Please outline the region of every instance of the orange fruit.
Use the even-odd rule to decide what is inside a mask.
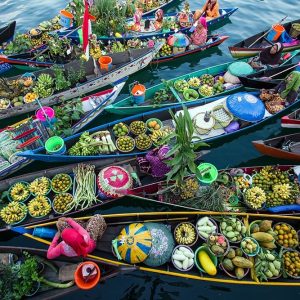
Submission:
[[[157,123],[154,127],[155,130],[159,130],[160,129],[160,125],[158,124]]]

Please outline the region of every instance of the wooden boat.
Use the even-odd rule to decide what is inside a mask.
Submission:
[[[20,143],[15,150],[15,152],[26,149],[34,149],[41,146],[46,141],[49,136],[49,132],[43,123],[39,122],[35,117],[31,117],[5,128],[4,130],[0,131],[0,135],[6,132],[11,136],[13,140],[19,141]],[[82,98],[82,104],[84,114],[79,121],[75,122],[71,128],[71,134],[74,134],[80,131],[87,125],[98,117],[103,111],[106,105],[114,102],[126,82],[121,82],[111,89],[96,93],[92,95]],[[11,160],[4,165],[0,165],[0,178],[6,177],[19,170],[29,164],[32,160],[13,156]]]
[[[159,1],[159,4],[161,5],[154,7],[150,8],[144,12],[143,11],[143,16],[150,16],[154,14],[158,9],[161,9],[166,8],[172,5],[176,0],[162,0],[164,1]]]
[[[62,99],[66,100],[83,95],[110,84],[114,83],[123,78],[144,68],[149,64],[161,47],[161,44],[157,44],[156,46],[150,49],[143,49],[131,50],[126,52],[110,54],[113,62],[112,69],[108,71],[104,70],[101,70],[97,62],[96,66],[92,58],[87,62],[82,64],[86,75],[87,81],[69,89],[65,91],[55,93],[48,97],[40,100],[42,105],[47,106],[55,104]],[[3,119],[33,111],[39,108],[39,104],[36,101],[14,108],[4,109],[0,111],[0,118]],[[80,65],[79,61],[74,61],[64,66],[65,73],[73,69],[77,70]],[[40,70],[42,71],[33,72],[33,75],[37,77],[42,73],[49,74],[50,76],[54,74],[52,69]],[[20,79],[18,75],[14,77],[7,78],[8,81]],[[100,74],[95,74],[95,70],[99,73]]]
[[[261,89],[271,89],[277,86],[280,81],[284,79],[288,74],[294,70],[295,70],[298,65],[298,63],[294,63],[296,64],[285,64],[281,66],[275,67],[271,69],[266,70],[257,72],[253,74],[251,74],[247,76],[239,76],[239,78],[244,87],[250,88]]]
[[[240,58],[256,56],[258,54],[266,47],[270,46],[270,42],[268,42],[264,36],[268,30],[265,30],[250,37],[229,47],[230,54],[235,58]],[[300,49],[300,42],[299,38],[293,42],[289,43],[285,43],[283,44],[284,48],[283,47],[283,52],[289,52],[293,50]],[[293,21],[283,24],[284,28],[285,28],[286,32],[289,32],[293,23],[299,23],[300,19],[298,19]],[[253,44],[256,40],[258,40],[253,46],[249,47],[249,46]]]
[[[218,122],[216,127],[210,129],[205,133],[201,134],[195,130],[195,134],[208,143],[214,142],[221,139],[230,138],[255,128],[265,123],[270,120],[280,116],[289,108],[295,107],[299,103],[299,99],[278,113],[270,114],[265,110],[264,118],[257,122],[251,123],[238,120],[239,129],[232,131],[226,130],[224,126]],[[130,152],[124,153],[117,151],[112,153],[87,156],[57,155],[52,155],[46,154],[45,148],[43,147],[37,149],[25,151],[17,155],[36,160],[51,162],[77,162],[97,159],[102,158],[127,157],[130,156],[143,155],[148,152],[136,149]],[[88,133],[95,133],[99,131],[109,131],[114,142],[115,137],[112,134],[112,129],[114,125],[122,122],[129,126],[132,122],[137,120],[146,122],[152,118],[158,118],[162,123],[162,125],[175,129],[169,113],[169,108],[176,114],[183,110],[181,104],[176,105],[129,117],[90,129]],[[208,112],[221,111],[227,114],[224,110],[223,106],[227,98],[223,96],[211,98],[204,100],[200,100],[193,103],[185,103],[193,120],[196,115],[196,118]],[[82,134],[76,134],[65,139],[65,144],[68,149],[76,143]],[[246,98],[253,97],[258,97],[259,93],[248,93],[244,94],[239,94],[239,98],[242,95]],[[227,115],[227,125],[232,123],[229,119],[233,120],[234,116]]]
[[[14,33],[15,33],[16,21],[14,21],[5,26],[0,28],[0,45],[4,43],[8,42],[13,39]]]
[[[58,271],[66,266],[70,266],[74,265],[74,269],[81,261],[77,258],[60,257],[53,260],[51,260],[52,268],[47,265],[42,263],[44,267],[43,271],[41,272],[41,276],[51,281],[62,283],[58,279],[59,276]],[[50,300],[59,298],[71,294],[80,290],[74,282],[73,284],[66,288],[60,288],[60,289],[42,285],[38,292],[29,298],[35,300]],[[17,260],[24,258],[24,252],[26,252],[33,256],[37,256],[42,261],[47,259],[47,250],[41,249],[32,248],[24,247],[0,246],[0,255],[9,254],[13,254]],[[101,273],[101,277],[99,283],[103,282],[118,275],[122,272],[120,268],[106,263],[101,263],[96,260],[90,258],[88,259],[85,258],[84,261],[92,261],[97,263],[100,269]],[[72,280],[67,281],[71,282]]]
[[[141,39],[144,38],[150,39],[157,38],[162,38],[166,37],[175,33],[175,29],[165,32],[161,30],[157,31],[145,32],[137,32],[129,31],[123,34],[122,37],[118,37],[102,36],[98,37],[98,39],[106,43],[110,42],[119,41],[124,41],[137,38]],[[219,24],[230,17],[238,8],[226,8],[224,9],[220,9],[220,16],[207,22],[208,27],[212,27]],[[68,35],[68,37],[77,42],[79,41],[78,31],[76,31]],[[165,18],[177,20],[177,13],[165,14]],[[59,31],[58,33],[61,37],[71,32],[69,29],[64,31]],[[180,31],[185,33],[189,31],[191,27],[187,27],[183,28],[180,28]],[[145,17],[143,19],[145,20],[150,19],[153,23],[153,18]]]
[[[281,118],[281,125],[282,127],[291,128],[300,128],[300,109],[296,109],[295,111]]]
[[[159,55],[160,56],[155,56],[151,62],[151,64],[163,63],[165,62],[172,61],[178,58],[207,50],[220,45],[230,37],[227,36],[212,35],[208,37],[207,41],[205,44],[194,49],[187,48],[185,51],[165,56]],[[5,58],[2,58],[6,64],[14,65],[18,64],[23,65],[33,65],[41,68],[54,66],[55,62],[45,61],[41,62],[33,59],[36,55],[37,51],[33,51],[26,54],[16,55],[9,56]],[[131,48],[136,49],[148,48],[147,43],[148,39],[140,39],[146,46],[142,46],[141,48]],[[108,56],[111,53],[108,48]],[[1,61],[1,56],[0,59]],[[0,66],[1,68],[1,63]]]
[[[155,93],[162,89],[166,88],[164,84],[162,83],[155,86],[148,88],[145,95],[146,99],[144,103],[137,105],[134,102],[132,96],[126,98],[110,105],[106,106],[105,110],[112,114],[123,115],[131,115],[141,113],[162,107],[169,107],[175,104],[177,102],[182,103],[186,102],[181,92],[178,92],[172,85],[170,88],[170,96],[173,95],[175,99],[172,101],[165,101],[159,104],[153,104],[151,103]],[[185,79],[183,80],[188,80],[193,77],[199,77],[205,74],[208,74],[214,76],[222,76],[227,72],[229,65],[233,62],[230,62],[218,65],[217,65],[182,75],[168,81],[174,84],[175,81]],[[252,77],[258,77],[253,84],[253,87],[256,83],[257,88],[265,84],[267,85],[270,83],[259,79],[263,76],[265,76],[264,72],[253,73]],[[218,95],[227,95],[225,94],[236,92],[242,88],[242,85],[239,84],[235,85],[229,86],[222,92],[218,93]],[[294,51],[287,60],[285,60],[283,64],[285,64],[290,61],[294,57],[299,54],[299,51]],[[200,96],[202,97],[195,100],[189,100],[189,103],[192,103],[200,99],[204,99],[209,97],[204,97]],[[241,81],[247,85],[246,79],[243,77],[241,77]],[[275,82],[272,81],[272,87],[274,87]],[[283,65],[282,68],[286,68]],[[276,80],[276,85],[278,83]]]
[[[300,161],[300,133],[294,133],[296,134],[285,135],[265,140],[252,141],[252,143],[257,150],[261,153],[265,155],[274,157],[282,159],[287,159],[291,160]]]
[[[87,256],[97,260],[110,263],[121,266],[126,266],[130,265],[122,260],[118,260],[112,250],[112,240],[116,238],[125,226],[134,223],[139,223],[146,225],[150,222],[164,224],[168,225],[172,232],[179,223],[186,222],[190,222],[194,224],[202,217],[207,216],[219,220],[223,217],[229,216],[228,213],[204,212],[148,212],[144,213],[117,214],[107,215],[103,215],[108,226],[100,241],[99,239],[95,251]],[[215,276],[209,276],[207,273],[201,272],[194,265],[189,271],[183,272],[174,267],[173,262],[169,262],[157,267],[150,267],[143,263],[135,264],[138,270],[163,275],[167,275],[176,277],[197,280],[217,284],[223,283],[227,285],[232,284],[258,286],[300,286],[299,279],[288,278],[280,277],[276,279],[262,282],[255,281],[257,275],[253,270],[241,280],[236,279],[219,270]],[[230,217],[236,216],[239,219],[245,222],[246,226],[257,220],[272,220],[273,223],[284,222],[292,226],[298,230],[300,226],[299,217],[291,216],[283,216],[263,214],[262,215],[241,213],[230,214]],[[48,222],[39,225],[31,226],[24,228],[26,232],[24,236],[47,245],[51,244],[49,240],[38,238],[32,235],[33,229],[38,227],[55,228],[55,222]],[[194,252],[206,242],[199,237],[193,246],[189,246]],[[79,218],[76,220],[88,220],[90,216]],[[198,261],[197,254],[194,259]],[[234,246],[240,246],[237,242]],[[217,262],[219,265],[220,258]]]

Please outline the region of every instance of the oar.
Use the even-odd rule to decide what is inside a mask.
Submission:
[[[256,40],[249,46],[247,47],[250,48],[255,44],[262,38],[266,36],[268,33],[272,31],[272,26],[271,28]],[[288,16],[286,16],[278,23],[276,24],[281,24]]]
[[[300,62],[295,66],[293,66],[287,69],[277,73],[270,76],[270,78],[272,78],[286,72],[287,71],[291,70],[295,68],[296,68],[297,65],[300,66]]]

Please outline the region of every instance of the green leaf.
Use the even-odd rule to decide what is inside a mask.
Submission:
[[[194,143],[194,150],[196,150],[200,148],[201,147],[209,147],[211,146],[206,143],[201,141],[200,142]]]
[[[180,170],[181,166],[179,163],[178,165],[177,165],[173,168],[172,169],[168,174],[167,172],[167,182],[169,182],[176,173]]]
[[[165,157],[166,158],[170,157],[171,156],[177,152],[175,151],[178,151],[181,146],[182,145],[177,145],[169,151],[168,152]]]
[[[180,164],[180,163],[182,160],[183,159],[182,154],[178,153],[180,154],[177,155],[172,159],[167,162],[167,163],[169,166],[174,165]]]

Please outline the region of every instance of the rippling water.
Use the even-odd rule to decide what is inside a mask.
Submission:
[[[130,274],[119,276],[102,285],[90,292],[80,292],[73,296],[72,299],[160,299],[164,300],[185,299],[221,300],[234,299],[282,299],[286,296],[294,300],[300,293],[300,288],[292,288],[241,286],[212,284],[198,281],[180,279],[164,276],[153,275],[148,273],[135,272]],[[153,66],[143,71],[144,83],[149,86],[159,83],[161,79],[167,79],[209,66],[222,63],[232,59],[226,47],[240,40],[264,29],[288,15],[288,21],[299,18],[299,0],[246,0],[242,1],[234,0],[220,0],[221,7],[239,7],[238,11],[231,17],[229,22],[223,27],[213,32],[227,35],[231,37],[217,49],[209,51],[205,54],[196,54],[187,58],[184,57],[172,64],[164,64],[157,67]],[[276,120],[252,132],[235,139],[221,142],[204,159],[215,164],[218,168],[248,165],[287,163],[289,161],[282,161],[260,156],[251,145],[251,140],[263,139],[289,132],[280,128],[280,120]],[[17,20],[17,31],[24,31],[42,21],[55,16],[59,9],[63,8],[66,2],[61,0],[46,0],[42,1],[34,0],[1,0],[0,5],[0,26],[14,19]],[[165,209],[148,203],[126,203],[125,206],[120,200],[117,205],[103,208],[103,212],[111,213],[139,211],[151,211]],[[42,246],[22,237],[18,237],[1,244],[11,245],[34,246],[38,247]],[[46,164],[36,163],[22,170],[19,174],[33,171],[43,168],[52,167]],[[205,0],[199,1],[192,0],[191,7],[197,9]],[[177,1],[169,11],[176,10],[184,1]],[[91,126],[100,124],[98,119]],[[123,89],[123,98],[128,90]],[[129,81],[133,81],[136,76],[132,76]]]

